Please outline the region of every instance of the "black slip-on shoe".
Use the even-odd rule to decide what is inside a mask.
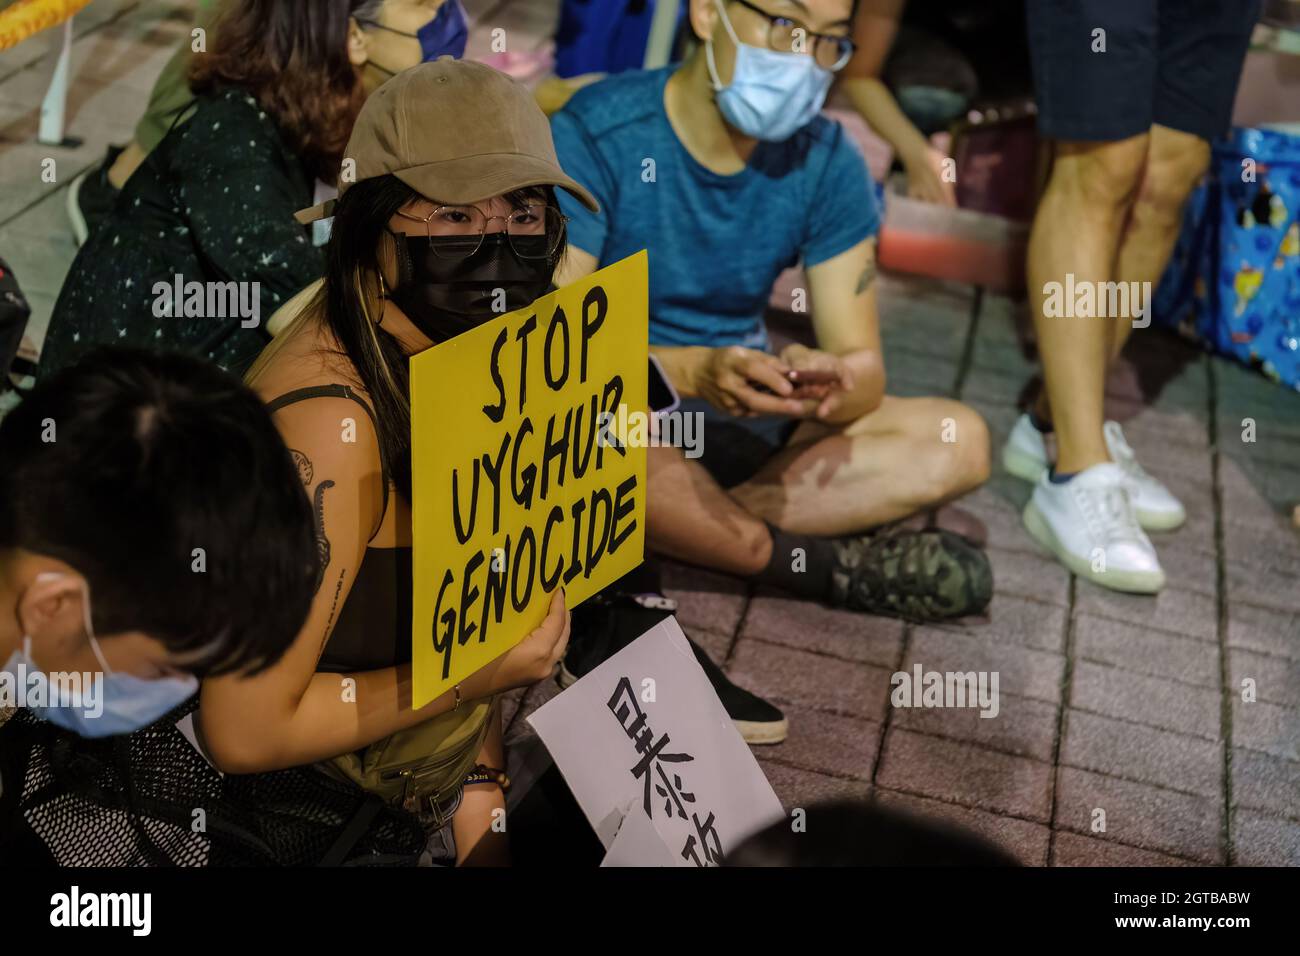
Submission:
[[[556,680],[562,688],[567,688],[674,612],[677,603],[659,594],[599,594],[573,610],[570,643]],[[688,643],[727,712],[745,741],[752,745],[778,744],[787,738],[788,720],[779,708],[733,683],[700,646],[688,637]]]

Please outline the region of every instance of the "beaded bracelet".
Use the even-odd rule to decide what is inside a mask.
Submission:
[[[510,786],[510,780],[504,770],[497,769],[478,764],[468,773],[463,782],[462,786],[470,786],[480,784],[495,784],[501,788],[504,793]]]

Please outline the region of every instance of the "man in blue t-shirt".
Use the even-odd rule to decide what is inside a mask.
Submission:
[[[834,74],[850,58],[853,0],[691,0],[689,20],[702,45],[679,68],[622,74],[578,91],[551,123],[562,166],[599,198],[599,214],[561,198],[568,222],[569,255],[556,280],[563,285],[644,248],[649,253],[651,347],[689,410],[705,415],[703,463],[669,447],[649,449],[648,531],[653,549],[692,563],[743,575],[834,605],[928,621],[981,611],[991,595],[991,575],[984,553],[956,534],[939,530],[868,532],[975,488],[988,474],[988,430],[976,412],[951,400],[887,398],[877,316],[875,245],[880,216],[865,163],[840,126],[818,114]],[[795,344],[773,353],[762,316],[780,271],[802,260],[810,302],[817,349]]]

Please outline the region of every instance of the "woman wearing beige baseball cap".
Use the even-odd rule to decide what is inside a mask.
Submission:
[[[557,163],[547,120],[525,87],[487,66],[446,58],[405,71],[374,92],[361,112],[346,151],[339,199],[299,215],[302,221],[334,215],[325,275],[315,295],[256,361],[247,379],[269,404],[315,507],[322,572],[308,622],[281,663],[252,680],[211,680],[203,686],[201,727],[210,752],[221,767],[243,773],[321,760],[324,769],[424,815],[431,833],[430,856],[440,861],[500,862],[505,855],[504,835],[493,831],[494,812],[504,807],[504,759],[496,694],[550,677],[568,642],[569,625],[562,594],[557,592],[545,622],[519,645],[419,711],[410,709],[411,559],[409,357],[498,314],[527,304],[548,290],[566,237],[553,189],[563,187],[595,210],[595,202]]]

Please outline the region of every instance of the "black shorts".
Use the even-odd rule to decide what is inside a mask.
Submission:
[[[1141,134],[1157,123],[1211,141],[1227,132],[1248,43],[1263,0],[1026,0],[1027,22],[1037,100],[1039,131],[1046,138],[1075,141],[1114,141]],[[1093,52],[1102,39],[1106,51]]]
[[[683,399],[679,408],[682,413],[703,412],[704,418],[702,455],[698,460],[724,489],[741,484],[752,477],[787,444],[800,423],[798,419],[775,416],[745,418],[733,416],[718,409],[701,399]]]

